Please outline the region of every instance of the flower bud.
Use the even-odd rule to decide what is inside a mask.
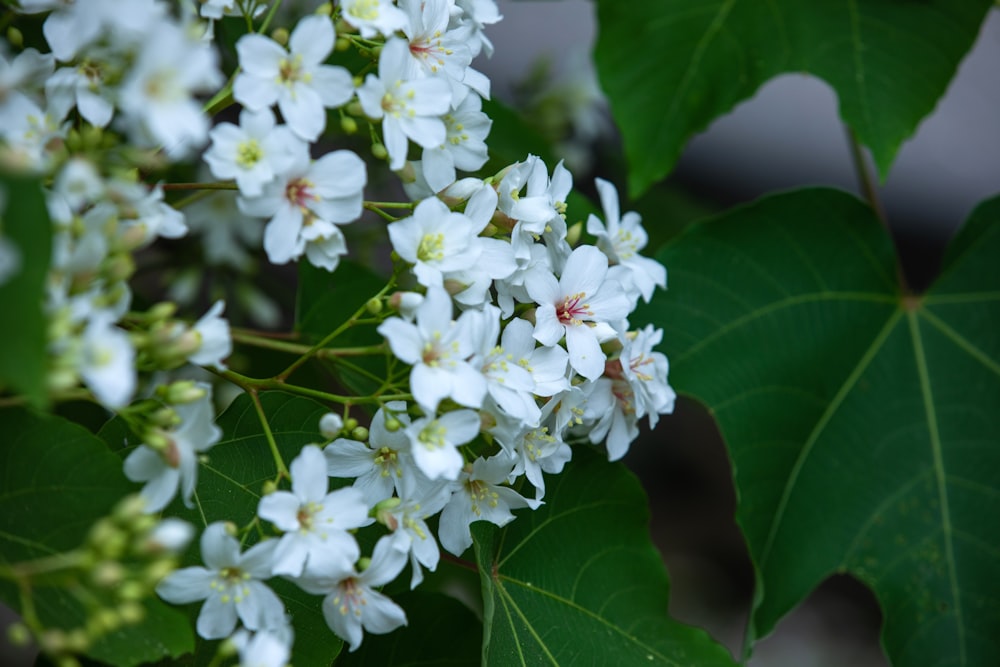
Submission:
[[[39,647],[43,653],[50,654],[64,653],[66,645],[66,637],[65,632],[57,628],[51,628],[45,630],[39,638],[38,643]]]
[[[157,395],[169,404],[175,405],[191,403],[202,399],[207,393],[203,386],[192,380],[184,380],[175,382],[168,385],[162,385],[157,388]]]
[[[266,480],[262,486],[262,495],[266,496],[275,493],[278,489],[277,484],[272,480]]]
[[[15,622],[8,626],[7,631],[7,637],[9,642],[12,646],[21,647],[29,645],[32,639],[31,632],[23,623]]]
[[[333,8],[331,2],[325,2],[318,7],[314,12],[318,15],[323,15],[328,16],[332,15]]]
[[[402,428],[402,424],[399,420],[394,417],[387,417],[384,422],[386,430],[390,432],[395,432]]]
[[[143,606],[136,602],[127,602],[118,606],[118,612],[122,621],[126,624],[135,624],[141,622],[145,616],[146,612]]]
[[[113,519],[122,525],[127,526],[131,525],[134,521],[143,515],[143,511],[145,504],[145,500],[138,494],[130,494],[117,503],[113,511]]]
[[[150,418],[150,422],[161,428],[170,429],[180,425],[182,420],[175,410],[169,407],[163,407],[154,411]]]
[[[345,108],[346,112],[352,116],[361,117],[365,115],[363,108],[358,101],[354,101],[347,104]],[[363,80],[359,77],[355,77],[352,83],[356,89],[363,85]]]
[[[125,571],[121,564],[115,561],[103,561],[98,564],[91,573],[91,577],[95,584],[104,588],[112,588],[120,584],[125,578]]]
[[[386,147],[381,143],[374,143],[371,148],[372,155],[377,159],[384,160],[388,158],[388,153]]]
[[[274,41],[283,46],[287,45],[289,38],[289,33],[287,29],[282,27],[280,27],[272,31],[271,37]]]
[[[66,651],[74,653],[84,653],[89,647],[91,641],[84,629],[78,628],[67,633],[66,638]]]
[[[351,135],[355,134],[358,130],[358,126],[357,121],[353,118],[349,116],[342,117],[340,122],[342,130],[347,134]]]
[[[571,247],[575,247],[579,243],[583,228],[583,224],[581,220],[569,227],[567,231],[566,241]]]
[[[136,581],[127,581],[120,586],[116,591],[118,599],[125,601],[138,601],[143,599],[147,594],[145,586]],[[120,611],[125,611],[121,607]]]
[[[371,314],[376,315],[380,313],[383,308],[383,304],[381,298],[373,297],[366,302],[366,310]]]
[[[411,162],[405,162],[403,167],[395,172],[404,184],[410,184],[416,182],[416,172]]]
[[[154,586],[176,569],[174,561],[168,560],[160,560],[153,563],[145,570],[143,578],[147,585]]]
[[[354,429],[358,427],[358,422],[356,418],[350,417],[345,422],[345,430],[349,431],[353,431]]]
[[[9,44],[17,49],[23,48],[23,35],[21,31],[15,27],[11,26],[7,30],[7,40]]]
[[[153,323],[164,321],[170,318],[176,313],[177,305],[172,302],[160,302],[155,305],[146,312],[145,316],[148,322]]]
[[[346,51],[350,48],[351,44],[350,40],[343,37],[337,37],[334,48],[338,52],[342,52]],[[337,32],[340,33],[339,29]]]
[[[356,567],[358,572],[362,572],[368,568],[371,564],[371,558],[367,557],[363,557],[358,560]]]
[[[325,438],[332,439],[341,433],[344,427],[344,421],[338,414],[330,412],[325,414],[320,418],[319,425],[320,431]]]
[[[364,442],[368,440],[369,434],[369,429],[363,426],[358,426],[351,430],[351,437],[356,440]]]

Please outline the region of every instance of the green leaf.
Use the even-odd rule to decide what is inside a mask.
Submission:
[[[0,330],[4,331],[4,344],[0,350],[0,389],[8,387],[25,395],[34,406],[45,408],[48,401],[46,384],[47,370],[47,321],[43,311],[44,287],[51,255],[51,226],[41,188],[37,180],[0,174],[0,195],[7,205],[0,207],[0,239],[10,243],[16,249],[20,268],[4,282],[0,282]]]
[[[656,2],[598,1],[599,33],[595,56],[599,76],[622,134],[630,164],[630,191],[635,198],[671,170],[688,138],[753,94],[762,83],[782,72],[807,72],[826,80],[839,94],[841,116],[872,153],[884,178],[901,144],[935,106],[976,37],[992,0],[924,0],[916,3],[891,0],[775,0],[765,3],[736,0],[660,0]]]
[[[134,490],[134,485],[123,476],[121,462],[101,441],[84,429],[58,417],[44,416],[21,410],[8,410],[0,413],[5,439],[0,456],[0,562],[7,565],[70,551],[82,545],[91,526],[122,498]],[[154,599],[143,601],[148,615],[142,622],[107,635],[91,647],[87,654],[120,667],[126,667],[166,657],[176,657],[192,649],[193,631],[184,615]],[[41,620],[49,626],[65,628],[79,627],[85,620],[85,610],[69,592],[62,588],[38,586],[33,591],[34,603]],[[20,609],[20,599],[15,586],[5,580],[0,588],[4,601],[15,609]]]
[[[386,281],[365,267],[350,261],[342,261],[334,273],[313,266],[308,262],[299,262],[299,285],[296,309],[296,330],[319,340],[336,329],[385,286]]]
[[[336,662],[337,667],[454,667],[477,664],[480,653],[482,625],[471,611],[459,602],[443,594],[414,591],[393,597],[393,601],[404,608],[408,621],[407,626],[385,635],[366,634],[360,647],[356,652],[343,654]]]
[[[892,244],[869,208],[839,191],[810,190],[775,196],[696,226],[657,255],[670,271],[671,289],[643,314],[664,328],[674,387],[703,401],[714,414],[729,448],[740,501],[737,514],[758,572],[759,584],[750,629],[752,637],[762,636],[826,576],[848,572],[874,589],[885,615],[882,643],[895,666],[1000,664],[1000,645],[995,632],[1000,622],[1000,503],[1000,344],[1000,199],[981,206],[952,247],[940,279],[924,297],[905,297],[897,288]]]
[[[648,538],[648,502],[638,482],[622,465],[608,463],[601,455],[578,446],[567,469],[549,482],[544,505],[534,512],[520,511],[516,520],[500,531],[481,521],[473,525],[476,558],[481,574],[484,604],[483,664],[488,665],[700,665],[734,665],[727,651],[700,630],[678,624],[667,617],[669,585],[660,557]]]
[[[207,452],[208,461],[200,466],[193,508],[186,508],[178,499],[166,509],[165,514],[180,517],[202,527],[216,521],[232,521],[238,526],[248,525],[255,518],[264,483],[276,478],[277,468],[257,413],[250,398],[242,394],[216,421],[224,433],[221,440]],[[327,667],[340,652],[342,642],[327,626],[321,611],[321,597],[306,593],[291,583],[275,578],[267,583],[282,598],[291,617],[296,639],[293,657],[296,667]],[[286,465],[291,463],[305,445],[323,440],[318,429],[319,418],[329,410],[315,401],[279,392],[268,392],[260,395],[262,406],[279,451]],[[194,664],[202,664],[214,655],[214,649],[198,638]],[[186,606],[192,626],[200,610],[201,602]],[[111,427],[105,429],[112,440],[120,442],[123,429]],[[197,549],[193,549],[188,564],[201,565]],[[257,541],[256,531],[251,531],[243,546],[248,547]],[[129,444],[139,445],[130,434]]]

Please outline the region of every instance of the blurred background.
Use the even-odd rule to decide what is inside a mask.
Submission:
[[[832,186],[860,194],[858,177],[834,91],[824,82],[808,75],[786,74],[768,82],[753,96],[691,140],[671,177],[636,202],[623,202],[623,210],[638,210],[651,235],[650,253],[692,220],[774,191],[812,185]],[[680,399],[675,412],[635,443],[625,461],[640,476],[651,501],[653,538],[671,574],[670,611],[677,619],[703,627],[738,655],[753,589],[753,570],[741,535],[734,521],[735,499],[726,451],[711,416],[693,400]],[[911,286],[920,290],[935,278],[946,243],[979,201],[1000,193],[1000,13],[994,9],[944,97],[900,151],[890,174],[877,190]],[[590,193],[595,174],[625,186],[622,155],[589,59],[598,28],[594,3],[583,0],[497,0],[505,19],[488,30],[497,50],[491,60],[477,60],[477,66],[492,78],[494,98],[518,109],[523,119],[551,140],[555,156],[566,159],[579,189]],[[849,576],[836,576],[823,584],[756,647],[752,667],[888,666],[879,644],[880,611],[872,593]]]

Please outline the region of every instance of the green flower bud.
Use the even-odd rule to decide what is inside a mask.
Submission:
[[[402,423],[394,417],[387,417],[384,424],[387,431],[392,432],[396,432],[402,427]]]
[[[136,602],[127,602],[119,606],[118,611],[123,623],[131,625],[141,622],[145,616],[146,612],[143,606]]]
[[[31,643],[32,637],[30,630],[23,623],[15,622],[8,626],[7,631],[7,637],[9,642],[12,646],[21,647],[27,646]]]
[[[381,298],[373,297],[366,302],[366,310],[371,314],[376,315],[380,313],[383,309],[383,304]]]
[[[18,49],[23,48],[23,35],[21,31],[15,27],[11,26],[7,28],[7,40],[9,44]]]
[[[350,417],[345,420],[344,425],[344,429],[349,432],[353,430],[358,427],[358,420],[352,417]]]
[[[115,561],[104,561],[97,564],[97,565],[91,573],[91,577],[95,584],[104,588],[112,588],[120,584],[125,578],[125,571],[121,564]]]
[[[351,437],[355,440],[362,441],[367,441],[369,434],[369,429],[363,426],[358,426],[351,430]]]
[[[266,496],[271,494],[277,491],[278,487],[276,483],[272,480],[266,480],[262,486],[262,494]]]
[[[285,28],[281,27],[273,30],[271,34],[271,38],[280,45],[284,46],[288,43],[289,37],[289,31]]]
[[[358,560],[356,567],[359,573],[364,571],[369,567],[371,563],[371,559],[368,557],[363,557]]]
[[[376,143],[372,145],[371,150],[372,154],[376,159],[383,160],[387,159],[388,155],[386,147],[380,143]]]
[[[343,116],[340,121],[342,130],[347,134],[352,135],[356,133],[358,129],[357,121],[353,118],[348,116]]]
[[[351,44],[350,40],[343,37],[337,37],[335,44],[335,51],[340,52],[346,51],[350,48]],[[337,32],[340,33],[339,29]]]

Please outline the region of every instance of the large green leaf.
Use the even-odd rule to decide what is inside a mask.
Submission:
[[[765,3],[748,0],[660,0],[648,2],[598,1],[600,31],[595,53],[599,75],[624,139],[630,166],[630,191],[634,197],[670,171],[687,139],[755,92],[762,83],[782,72],[809,72],[827,81],[839,95],[842,116],[872,153],[880,171],[885,177],[900,145],[935,106],[975,38],[992,0],[775,0]]]
[[[886,616],[882,644],[896,666],[1000,664],[1000,522],[1000,311],[1000,199],[981,206],[953,245],[938,283],[923,297],[904,296],[898,289],[892,243],[867,207],[842,191],[812,190],[774,196],[692,228],[658,254],[670,273],[671,290],[644,313],[664,329],[673,386],[704,401],[717,419],[731,455],[740,500],[737,515],[758,571],[759,585],[750,627],[751,637],[763,635],[825,577],[836,572],[850,573],[873,588]]]
[[[483,663],[487,665],[662,665],[707,667],[733,664],[728,652],[700,630],[669,620],[667,613],[669,586],[662,562],[648,535],[648,502],[638,482],[625,468],[581,447],[574,452],[575,461],[547,485],[546,504],[534,512],[522,511],[514,522],[500,530],[481,522],[473,525],[477,563],[480,568],[484,601]]]
[[[35,406],[44,407],[47,402],[46,380],[47,360],[47,322],[43,310],[44,285],[51,257],[51,227],[43,195],[38,180],[2,175],[0,180],[0,239],[12,245],[17,255],[18,270],[5,281],[0,281],[0,328],[4,333],[4,343],[0,350],[0,389],[9,388],[26,395]]]
[[[9,564],[31,560],[73,550],[83,544],[91,525],[106,514],[120,499],[134,490],[122,472],[121,461],[98,439],[81,427],[57,417],[41,416],[22,410],[0,411],[5,441],[0,450],[0,563]],[[191,650],[193,639],[191,625],[181,613],[154,598],[145,601],[147,615],[143,622],[106,635],[92,646],[88,654],[114,665],[126,667],[166,657],[175,657]],[[83,625],[86,609],[63,588],[40,586],[33,589],[34,604],[42,622],[51,627],[71,628]],[[10,581],[3,581],[0,590],[4,602],[16,609],[21,605],[17,589]]]
[[[224,433],[220,441],[207,452],[207,461],[199,467],[199,477],[192,508],[186,508],[178,499],[165,510],[166,514],[184,518],[200,528],[216,521],[232,521],[238,526],[248,525],[254,519],[265,482],[275,478],[277,470],[259,417],[251,400],[243,394],[217,420]],[[342,643],[327,627],[321,611],[321,597],[306,593],[291,583],[275,579],[267,582],[285,602],[295,630],[294,663],[300,667],[324,667],[330,664],[340,651]],[[279,392],[268,392],[260,395],[263,410],[279,451],[287,466],[296,457],[304,445],[322,440],[318,427],[319,418],[329,410],[315,401]],[[102,430],[102,436],[114,445],[120,445],[124,433],[129,445],[141,444],[119,424]],[[193,664],[203,664],[214,655],[214,645],[198,639]],[[197,618],[201,602],[186,607],[192,622]],[[201,565],[198,549],[192,549],[189,565]],[[244,544],[248,546],[256,541],[256,532],[252,530]]]

